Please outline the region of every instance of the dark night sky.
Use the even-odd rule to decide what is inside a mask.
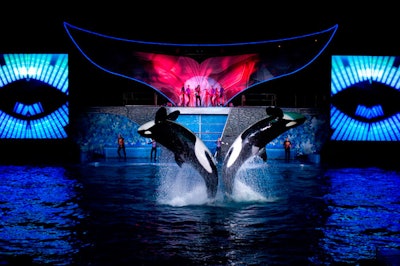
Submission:
[[[186,8],[181,5],[175,5],[170,2],[163,4],[126,2],[122,5],[116,2],[110,1],[103,5],[95,5],[85,4],[86,7],[69,5],[52,7],[15,4],[7,11],[2,9],[0,53],[70,53],[70,91],[77,91],[83,102],[92,99],[101,99],[126,87],[138,86],[133,81],[125,80],[102,71],[89,63],[76,49],[64,30],[63,24],[64,20],[76,26],[108,35],[130,39],[160,42],[183,43],[226,43],[268,40],[296,36],[324,30],[338,23],[339,27],[333,40],[323,55],[307,68],[301,71],[290,81],[303,88],[313,87],[312,82],[323,84],[314,86],[329,86],[329,60],[331,54],[378,55],[399,55],[398,20],[395,7],[379,2],[380,6],[368,8],[352,7],[324,2],[323,7],[310,4],[299,3],[294,6],[286,2],[279,5],[257,2],[253,3],[246,1],[235,7],[231,1],[230,6],[210,5],[205,2],[190,3],[190,7]]]

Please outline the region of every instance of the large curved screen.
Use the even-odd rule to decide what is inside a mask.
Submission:
[[[306,67],[322,53],[333,37],[337,29],[337,25],[325,30],[301,36],[296,36],[284,39],[255,42],[219,44],[157,43],[117,38],[74,26],[68,23],[64,23],[66,31],[73,42],[82,55],[97,67],[109,73],[145,84],[161,94],[174,106],[196,106],[196,98],[202,98],[201,106],[227,105],[237,96],[252,87],[265,82],[292,74]],[[198,86],[198,91],[194,90]]]

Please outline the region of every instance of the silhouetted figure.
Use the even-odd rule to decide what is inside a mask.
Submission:
[[[157,157],[157,143],[155,139],[151,139],[153,140],[150,142],[152,145],[150,155],[150,159],[156,161]]]
[[[210,94],[211,106],[216,106],[216,99],[217,95],[216,95],[217,93],[216,88],[212,87],[211,87]]]
[[[126,156],[125,143],[124,139],[120,133],[118,136],[118,148],[117,150],[119,158],[122,159],[121,151],[122,149],[123,157],[126,161]]]
[[[283,145],[285,153],[285,160],[287,161],[291,160],[290,159],[291,143],[288,137],[287,137],[284,142]]]
[[[218,104],[219,106],[223,106],[225,103],[224,87],[223,89],[222,85],[219,89],[218,98]]]
[[[185,97],[186,91],[184,85],[183,85],[181,89],[180,96],[180,101],[179,105],[181,106],[185,106]]]
[[[218,163],[219,162],[220,162],[222,158],[222,155],[221,150],[222,144],[228,145],[228,143],[223,142],[221,138],[218,138],[216,142],[216,149],[215,154],[214,156]]]
[[[195,89],[195,101],[196,107],[202,106],[201,93],[200,85],[197,85]]]
[[[185,91],[187,99],[186,106],[190,106],[191,100],[191,89],[189,84],[188,84]]]

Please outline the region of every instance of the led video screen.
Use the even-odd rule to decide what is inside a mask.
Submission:
[[[364,56],[334,55],[331,59],[331,107],[330,112],[331,140],[338,141],[396,141],[400,140],[400,94],[399,90],[400,86],[400,56]]]
[[[0,139],[64,139],[68,137],[66,127],[69,123],[69,103],[68,99],[69,91],[69,83],[68,54],[0,54]]]

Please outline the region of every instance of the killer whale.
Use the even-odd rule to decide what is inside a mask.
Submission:
[[[265,147],[268,143],[283,133],[290,129],[298,126],[304,123],[306,119],[302,114],[294,112],[283,112],[280,108],[274,107],[267,107],[266,109],[267,117],[258,121],[244,130],[235,140],[232,144],[224,157],[222,173],[222,179],[226,195],[231,195],[233,188],[235,175],[241,166],[250,158],[254,156],[260,156],[265,162],[267,159],[267,155]]]
[[[183,163],[189,164],[198,171],[200,175],[204,178],[207,190],[207,194],[208,198],[215,198],[217,192],[218,182],[218,174],[215,160],[212,154],[202,140],[189,130],[175,121],[180,116],[180,111],[176,110],[167,115],[167,109],[164,107],[160,107],[157,112],[154,119],[140,126],[137,131],[141,136],[155,139],[160,144],[172,152],[173,152],[175,158],[175,162],[181,167]]]

